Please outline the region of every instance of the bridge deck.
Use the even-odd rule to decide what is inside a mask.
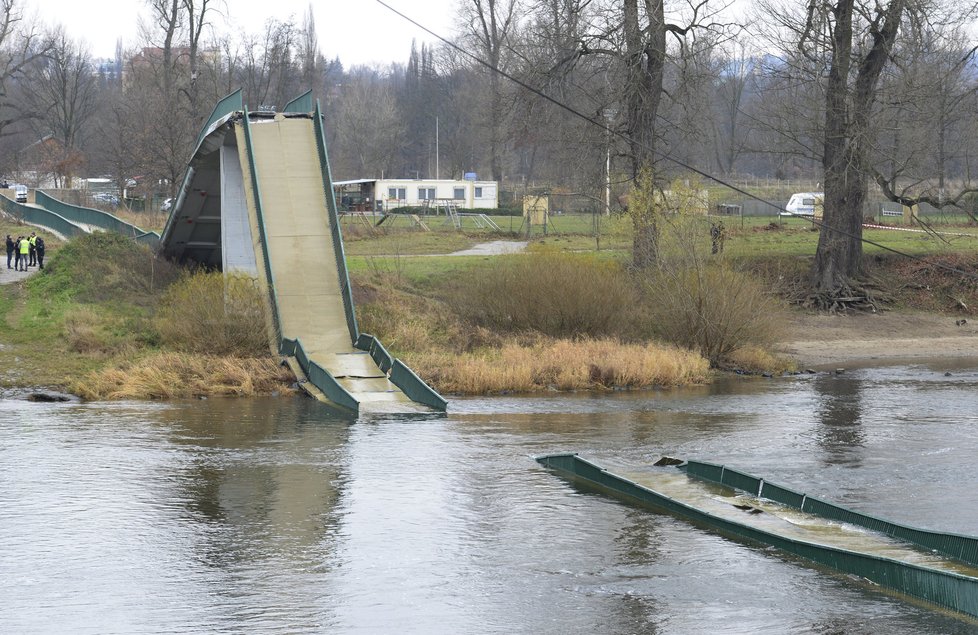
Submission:
[[[400,412],[420,410],[375,364],[369,354],[354,347],[345,317],[335,254],[330,235],[330,217],[327,206],[313,122],[310,118],[278,118],[251,125],[251,136],[269,257],[283,337],[301,340],[309,357],[332,374],[361,404],[361,411],[395,409]],[[258,216],[249,213],[256,225]],[[252,235],[260,235],[255,225]],[[245,146],[242,138],[238,147]]]

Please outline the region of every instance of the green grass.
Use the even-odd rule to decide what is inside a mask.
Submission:
[[[497,258],[505,258],[506,256],[485,257],[481,256],[399,256],[395,257],[369,256],[367,257],[347,257],[348,270],[351,276],[362,276],[366,278],[391,279],[417,286],[425,286],[436,280],[450,278],[461,272],[485,266]]]
[[[814,256],[817,246],[819,234],[801,224],[793,223],[776,230],[765,230],[757,228],[742,230],[734,229],[728,232],[728,238],[725,243],[725,253],[729,256],[744,258],[780,256],[799,257]],[[864,253],[870,255],[886,253],[890,250],[917,256],[955,252],[978,253],[978,231],[974,237],[946,237],[948,243],[927,234],[890,230],[864,229]],[[704,235],[704,241],[709,241],[708,237]]]
[[[405,226],[388,228],[385,233],[372,236],[360,235],[346,240],[346,248],[351,272],[378,272],[403,275],[413,279],[450,274],[454,269],[475,267],[493,257],[478,257],[474,260],[428,258],[418,261],[414,256],[449,253],[491,240],[520,240],[526,236],[486,231],[458,232],[450,228],[440,228],[428,233]],[[724,251],[727,256],[742,259],[778,257],[813,257],[819,237],[809,221],[799,218],[755,217],[710,217],[703,219],[702,240],[709,245],[709,223],[722,220],[728,231]],[[555,215],[547,234],[535,229],[531,238],[533,244],[563,251],[593,251],[598,249],[615,258],[629,259],[632,247],[631,221],[627,216],[616,215],[600,218],[600,236],[594,237],[591,215]],[[868,242],[863,245],[866,255],[886,254],[889,249],[917,256],[953,252],[978,254],[978,229],[962,225],[957,227],[940,227],[938,230],[973,234],[976,238],[946,236],[947,243],[928,234],[891,230],[864,229],[863,236]],[[499,216],[494,219],[503,227],[510,217]],[[511,219],[518,230],[522,218]]]

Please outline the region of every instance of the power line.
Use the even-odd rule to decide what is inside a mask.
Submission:
[[[630,144],[635,143],[633,139],[590,116],[528,84],[507,72],[496,67],[394,8],[382,0],[374,0],[379,4],[393,13],[422,30],[459,53],[480,65],[573,115]],[[650,151],[660,158],[732,190],[749,198],[772,207],[780,212],[788,211],[774,203],[745,190],[716,176],[654,149],[646,145],[641,146]],[[828,228],[833,232],[851,238],[857,239],[864,243],[894,254],[971,278],[978,280],[978,275],[938,262],[933,262],[848,232],[842,229]],[[825,224],[813,218],[809,221],[820,230]]]

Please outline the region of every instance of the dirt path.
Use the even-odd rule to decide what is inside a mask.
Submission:
[[[978,318],[971,319],[958,316],[924,313],[887,312],[878,314],[837,315],[793,314],[780,350],[794,358],[804,367],[816,367],[945,358],[978,358]]]

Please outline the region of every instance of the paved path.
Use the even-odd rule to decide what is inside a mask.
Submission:
[[[500,240],[477,244],[471,248],[454,252],[446,255],[456,256],[500,255],[518,253],[524,251],[528,244],[528,241],[504,241]]]
[[[20,271],[13,269],[6,269],[5,263],[0,264],[0,284],[9,284],[21,281],[37,273],[39,268],[30,266],[26,272]]]

